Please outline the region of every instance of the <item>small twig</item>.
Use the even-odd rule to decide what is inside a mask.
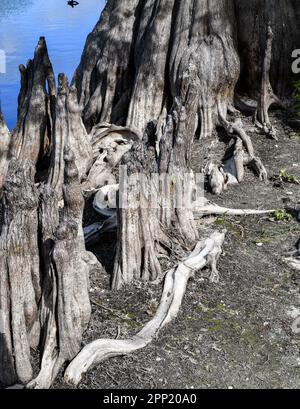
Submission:
[[[109,308],[109,307],[103,305],[94,299],[91,298],[91,302],[101,308],[110,312],[111,312],[117,316],[122,319],[125,319],[122,316],[117,310]]]

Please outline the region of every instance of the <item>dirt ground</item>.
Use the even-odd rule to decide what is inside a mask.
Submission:
[[[293,249],[300,235],[300,226],[295,216],[295,209],[300,209],[300,185],[285,183],[277,187],[273,181],[265,185],[248,169],[245,180],[241,185],[231,188],[218,197],[213,197],[207,192],[207,197],[224,206],[246,208],[273,208],[290,210],[293,218],[287,221],[275,221],[270,216],[222,217],[209,219],[212,228],[224,228],[228,229],[223,254],[218,262],[221,279],[219,284],[211,284],[208,280],[208,271],[203,271],[190,280],[179,316],[160,333],[158,338],[146,348],[130,356],[114,358],[89,371],[85,376],[79,388],[247,388],[300,388],[300,357],[299,353],[300,337],[292,328],[293,323],[300,314],[300,276],[283,261],[284,256]],[[104,270],[91,276],[92,319],[84,339],[84,344],[100,337],[125,338],[135,333],[155,314],[162,287],[140,283],[117,292],[109,291],[109,276]],[[288,174],[300,179],[300,134],[283,124],[280,111],[271,115],[278,134],[278,141],[268,139],[254,130],[250,119],[244,119],[256,150],[266,167],[270,178],[284,168]],[[107,268],[110,270],[115,238],[107,236],[98,244]],[[195,145],[193,163],[195,172],[200,169],[198,159],[202,147]],[[208,219],[199,221],[199,229],[206,231]],[[52,388],[68,388],[59,378]]]

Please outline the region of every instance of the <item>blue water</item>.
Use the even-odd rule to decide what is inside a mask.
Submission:
[[[1,107],[10,130],[16,125],[17,99],[20,83],[20,77],[18,68],[19,64],[26,64],[27,60],[33,57],[34,49],[40,36],[46,36],[49,54],[56,74],[63,72],[71,79],[80,59],[87,35],[91,31],[98,20],[106,0],[78,0],[79,6],[72,8],[67,5],[67,0],[0,0],[0,57],[2,49],[6,53],[6,73],[2,73],[0,60],[0,91]]]

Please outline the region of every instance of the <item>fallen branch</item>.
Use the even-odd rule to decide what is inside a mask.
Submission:
[[[221,253],[221,249],[225,236],[225,230],[222,233],[216,232],[206,239],[199,242],[192,253],[174,269],[170,270],[166,275],[163,292],[158,310],[152,320],[145,325],[141,331],[130,339],[124,340],[114,339],[100,339],[93,342],[84,347],[67,368],[64,378],[66,382],[76,385],[79,383],[84,373],[91,367],[111,357],[129,354],[144,347],[149,344],[162,328],[177,316],[184,296],[189,278],[197,271],[208,265],[212,266],[215,274],[215,267],[217,259]]]
[[[217,205],[213,203],[207,202],[206,203],[206,204],[197,209],[194,213],[194,219],[198,219],[204,216],[211,215],[225,215],[234,216],[253,215],[268,214],[273,213],[277,210],[273,209],[268,210],[264,209],[263,210],[247,209],[235,209],[223,207]]]

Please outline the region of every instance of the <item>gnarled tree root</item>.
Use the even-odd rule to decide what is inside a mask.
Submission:
[[[197,271],[208,265],[212,266],[213,274],[212,281],[218,281],[214,279],[217,275],[216,268],[216,262],[221,253],[221,249],[225,236],[225,231],[221,232],[215,232],[208,238],[199,242],[192,253],[174,269],[170,270],[166,275],[163,292],[158,310],[152,320],[145,325],[141,331],[130,339],[124,340],[99,339],[87,345],[83,349],[68,366],[64,376],[66,382],[76,385],[80,382],[83,374],[91,367],[111,357],[129,354],[144,347],[149,344],[162,328],[177,316],[184,296],[189,278]]]
[[[266,49],[264,58],[263,62],[262,73],[261,90],[259,95],[257,107],[254,117],[254,121],[256,126],[260,129],[267,135],[271,137],[276,140],[276,132],[270,121],[268,112],[271,105],[276,104],[284,108],[283,104],[280,100],[274,93],[273,89],[270,82],[270,71],[272,55],[273,33],[272,29],[270,25],[268,25],[267,32],[267,36]]]
[[[218,102],[218,107],[219,121],[229,136],[235,138],[234,150],[232,156],[228,159],[220,166],[214,163],[209,163],[207,166],[207,174],[209,178],[209,182],[211,189],[214,194],[221,194],[223,190],[226,190],[228,185],[231,185],[241,183],[244,178],[244,166],[250,167],[258,176],[261,181],[267,182],[268,178],[267,172],[260,158],[255,155],[254,148],[250,137],[244,129],[241,119],[237,119],[233,122],[228,121],[220,100]]]

